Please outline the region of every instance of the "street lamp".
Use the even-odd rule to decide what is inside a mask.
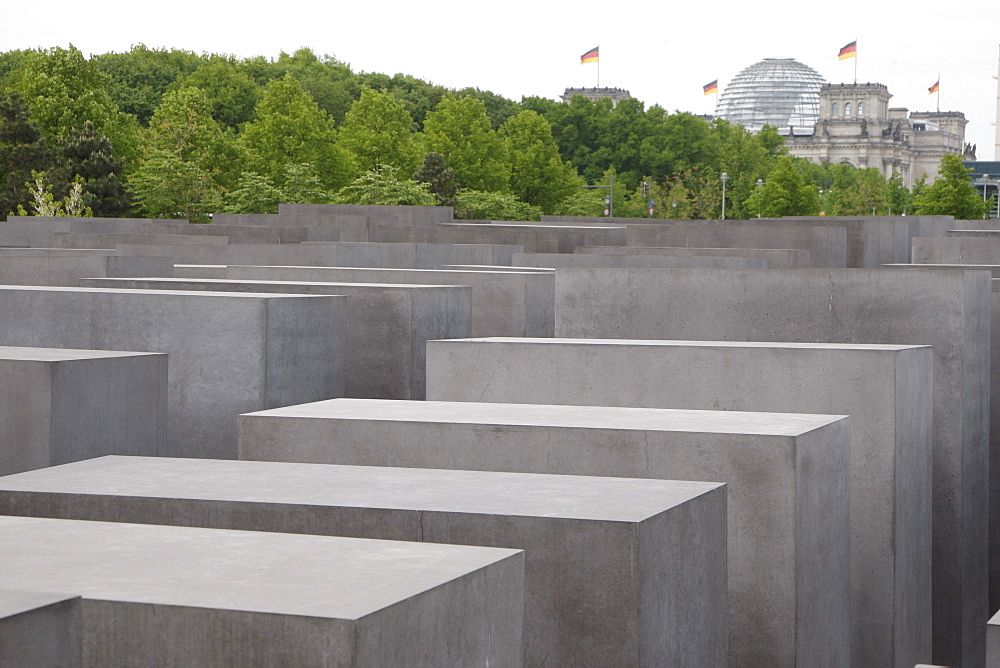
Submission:
[[[987,200],[988,180],[989,174],[983,174],[983,180],[982,178],[983,188],[983,199],[984,205]],[[984,211],[984,219],[988,218],[988,211]]]
[[[723,172],[720,177],[722,184],[722,196],[721,219],[725,221],[725,206],[726,202],[725,198],[726,188],[726,184],[729,178],[727,173]]]
[[[758,178],[756,182],[756,187],[759,193],[761,188],[762,188],[764,183],[762,179]],[[758,219],[762,218],[760,210],[761,202],[760,196],[758,193]]]

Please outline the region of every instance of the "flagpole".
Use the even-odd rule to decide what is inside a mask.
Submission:
[[[599,90],[600,86],[600,56],[598,56],[597,63],[597,87]]]
[[[936,94],[937,106],[937,111],[939,114],[940,110],[940,71],[939,74]]]
[[[855,40],[855,56],[854,61],[855,59],[854,78],[854,83],[856,86],[857,82],[857,63],[858,61],[856,45],[857,37]]]

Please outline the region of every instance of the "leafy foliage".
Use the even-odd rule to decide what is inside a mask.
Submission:
[[[572,166],[563,162],[551,133],[551,129],[547,121],[535,111],[525,110],[510,119],[503,127],[507,151],[511,161],[511,171],[510,184],[512,193],[521,200],[539,208],[546,214],[552,213],[561,201],[578,190],[582,183]]]
[[[460,219],[481,220],[528,221],[538,221],[541,217],[541,209],[523,202],[512,195],[493,192],[486,192],[469,189],[458,190],[455,217]]]
[[[352,106],[339,130],[339,144],[353,154],[356,163],[363,172],[374,171],[381,165],[393,165],[406,174],[413,172],[420,160],[420,152],[410,131],[411,119],[404,105],[388,93],[366,89]]]
[[[151,147],[142,163],[128,178],[128,187],[140,212],[144,215],[155,218],[173,218],[186,219],[192,222],[208,222],[208,215],[222,208],[222,188],[215,183],[210,174],[195,162],[183,160],[176,152]]]
[[[492,129],[483,102],[472,97],[443,99],[435,111],[429,114],[425,122],[422,141],[425,151],[440,153],[454,170],[458,187],[494,192],[507,192],[509,187],[510,171],[505,145],[499,135]]]
[[[439,206],[455,206],[457,189],[454,170],[448,167],[443,155],[431,152],[424,155],[423,164],[413,175],[413,180],[426,185],[429,192],[433,193]]]
[[[960,220],[968,220],[984,218],[992,206],[992,199],[984,202],[981,196],[971,185],[969,176],[972,170],[964,167],[960,155],[943,155],[939,169],[940,177],[929,185],[922,188],[915,198],[919,213],[923,215],[951,215]]]
[[[275,182],[281,181],[289,164],[313,163],[325,189],[336,189],[350,182],[358,172],[356,164],[349,152],[336,144],[336,129],[328,116],[290,74],[281,79],[271,82],[256,109],[256,120],[246,125],[240,139],[240,145],[247,151],[248,170],[267,176]]]
[[[746,201],[745,208],[751,212],[756,211],[762,217],[805,216],[817,215],[819,211],[819,201],[818,188],[812,184],[796,169],[792,157],[785,156],[779,159],[775,168],[769,175],[763,187],[756,188]]]
[[[56,193],[69,197],[78,188],[84,206],[96,216],[103,217],[126,216],[132,206],[124,187],[123,175],[125,160],[114,156],[110,141],[106,136],[98,134],[91,123],[85,122],[83,128],[72,131],[58,142],[59,163],[51,172]]]
[[[19,206],[26,206],[31,198],[25,185],[36,171],[44,171],[52,167],[55,161],[55,153],[45,140],[37,124],[33,121],[29,108],[15,92],[8,95],[0,95],[0,176],[0,214],[12,212]]]
[[[340,190],[337,201],[346,204],[384,205],[409,205],[432,206],[437,205],[437,199],[429,191],[426,185],[412,180],[399,178],[399,168],[389,165],[382,165],[377,170],[365,173],[349,185]]]
[[[67,49],[57,48],[29,52],[22,67],[8,79],[8,88],[17,92],[30,108],[39,128],[52,144],[71,130],[81,128],[89,121],[97,131],[109,138],[117,154],[128,159],[138,155],[139,144],[136,118],[120,111],[106,91],[110,81],[93,63],[85,59],[82,53],[72,45]]]

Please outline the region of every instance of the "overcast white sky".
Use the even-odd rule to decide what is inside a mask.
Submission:
[[[625,88],[648,105],[658,104],[670,110],[713,113],[717,96],[703,96],[702,85],[718,78],[722,89],[740,70],[766,57],[791,57],[810,66],[833,84],[854,80],[854,60],[838,61],[838,50],[853,39],[858,41],[858,80],[885,83],[893,97],[890,104],[916,111],[934,111],[938,100],[926,90],[941,76],[940,110],[963,111],[968,119],[967,141],[977,144],[979,160],[994,160],[998,61],[1000,57],[1000,2],[996,0],[961,0],[951,3],[842,0],[822,3],[752,2],[561,2],[514,0],[480,3],[445,0],[361,2],[176,0],[145,4],[129,0],[33,0],[0,0],[0,50],[75,45],[87,54],[127,51],[132,44],[271,58],[304,46],[347,62],[356,71],[403,72],[452,88],[475,86],[517,100],[530,94],[556,99],[565,88],[597,85],[597,64],[580,65],[579,55],[595,46],[601,46],[600,85]]]

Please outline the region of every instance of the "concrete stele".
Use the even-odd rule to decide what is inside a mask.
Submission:
[[[275,533],[0,516],[0,544],[4,545],[4,568],[0,570],[0,588],[32,589],[45,587],[77,592],[83,597],[84,665],[317,665],[323,663],[348,666],[405,665],[515,665],[520,662],[523,597],[523,552],[516,550]]]
[[[0,479],[0,514],[283,532],[525,549],[525,665],[700,665],[722,665],[726,661],[726,496],[723,484],[711,483],[465,471],[264,462],[122,457],[107,457]]]
[[[0,589],[0,665],[10,668],[33,668],[45,666],[57,666],[61,668],[76,668],[82,665],[82,607],[80,596],[37,591],[21,591],[9,589]]]
[[[988,619],[989,411],[991,304],[988,272],[962,271],[813,270],[721,271],[690,269],[619,270],[561,270],[556,277],[556,337],[599,338],[918,344],[934,345],[934,407],[932,597],[933,661],[945,664],[981,664],[985,657],[984,624]]]
[[[168,362],[166,354],[110,351],[0,346],[0,476],[110,454],[157,456],[165,452],[167,444],[167,394]]]
[[[602,476],[726,482],[728,486],[729,614],[729,665],[803,665],[823,661],[832,666],[850,663],[849,607],[849,420],[842,416],[446,402],[374,401],[343,399],[265,411],[240,417],[240,459]]]
[[[908,666],[931,657],[931,489],[933,353],[929,346],[839,344],[712,342],[602,339],[491,338],[428,342],[428,400],[552,404],[844,414],[851,415],[852,664],[857,665]]]

